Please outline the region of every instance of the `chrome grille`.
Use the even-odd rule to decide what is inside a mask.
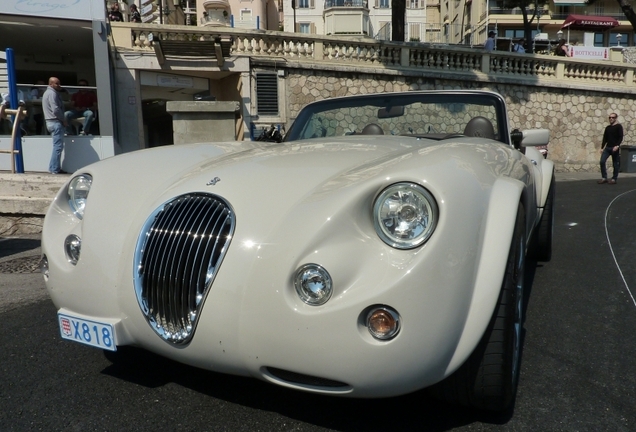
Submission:
[[[148,219],[140,234],[135,253],[135,276],[134,281],[137,298],[142,311],[152,327],[163,339],[176,344],[185,344],[192,338],[201,308],[229,245],[235,226],[234,213],[228,204],[217,196],[201,193],[194,193],[177,197],[156,210]]]

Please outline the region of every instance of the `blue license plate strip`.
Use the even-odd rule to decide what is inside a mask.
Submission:
[[[61,336],[64,339],[107,350],[116,351],[115,338],[115,332],[112,324],[91,320],[81,318],[65,314],[58,313],[58,319]]]

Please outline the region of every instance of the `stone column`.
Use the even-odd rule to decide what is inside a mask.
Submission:
[[[236,121],[239,116],[239,103],[235,101],[167,101],[165,110],[173,116],[174,145],[181,144],[204,142],[236,141]]]

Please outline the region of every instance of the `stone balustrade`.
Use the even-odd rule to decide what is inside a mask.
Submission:
[[[231,40],[231,55],[285,58],[289,61],[312,61],[329,62],[339,67],[400,69],[404,70],[415,69],[425,74],[456,73],[472,75],[476,81],[487,81],[516,82],[520,80],[542,85],[593,88],[613,88],[622,92],[636,93],[636,84],[634,76],[635,65],[614,61],[585,60],[554,56],[522,54],[497,51],[487,52],[477,47],[420,43],[414,42],[402,43],[347,36],[334,37],[330,36],[218,27],[211,28],[184,26],[126,23],[111,23],[113,39],[117,49],[128,49],[152,52],[154,41],[158,40],[202,41]]]

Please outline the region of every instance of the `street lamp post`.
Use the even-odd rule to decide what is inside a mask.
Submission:
[[[533,39],[532,41],[533,43],[532,52],[536,54],[537,48],[537,38],[539,38],[540,32],[540,23],[541,13],[541,9],[538,9],[536,13],[537,19],[537,33]]]

